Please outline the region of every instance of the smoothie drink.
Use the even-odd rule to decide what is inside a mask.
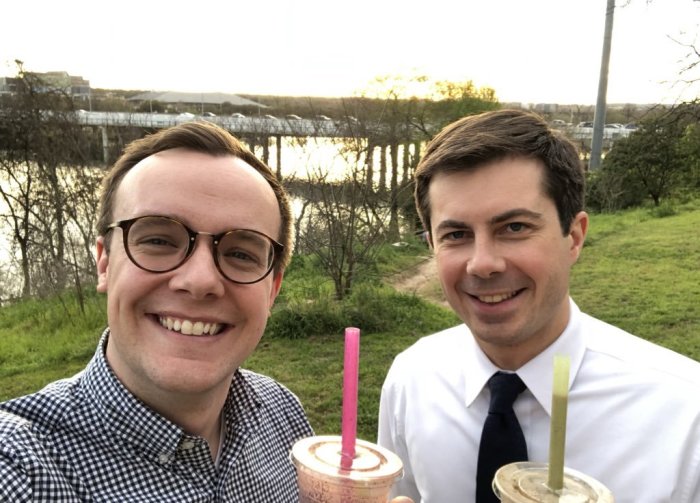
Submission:
[[[496,472],[493,483],[494,492],[499,498],[502,503],[614,503],[613,495],[608,489],[595,479],[574,470],[568,469],[564,470],[563,486],[561,490],[553,490],[548,485],[548,464],[544,463],[524,462],[518,462],[503,466]]]
[[[340,436],[316,436],[300,440],[293,446],[290,457],[297,470],[300,497],[300,503],[387,503],[393,483],[402,476],[403,468],[401,461],[395,454],[375,444],[357,439],[355,446],[355,456],[349,469],[341,467],[341,446],[342,440]]]

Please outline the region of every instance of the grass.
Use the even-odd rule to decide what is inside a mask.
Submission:
[[[659,218],[654,216],[654,210],[640,209],[613,215],[596,215],[593,219],[592,228],[578,264],[574,267],[571,288],[572,295],[582,310],[644,338],[684,354],[696,360],[700,360],[700,272],[700,247],[696,232],[700,224],[700,207],[688,206],[669,216]]]
[[[700,248],[696,234],[700,224],[700,201],[662,214],[645,208],[616,214],[593,215],[589,236],[581,257],[572,274],[571,294],[583,311],[700,361]],[[245,367],[277,378],[299,396],[317,434],[338,434],[340,430],[342,375],[343,325],[358,324],[362,329],[358,437],[372,441],[376,439],[377,411],[381,384],[394,356],[421,336],[458,322],[451,311],[410,296],[402,295],[374,286],[351,301],[331,328],[318,335],[297,334],[295,338],[280,338],[267,333]],[[62,298],[43,301],[32,300],[0,309],[0,400],[31,392],[58,378],[71,375],[81,369],[92,355],[105,319],[104,298],[95,294],[88,298],[85,316],[79,313],[72,298],[66,294]],[[300,259],[285,278],[284,295],[278,312],[295,299],[300,306],[310,297],[330,295],[331,288],[314,273],[309,259]],[[403,249],[387,249],[378,257],[376,267],[368,281],[374,285],[381,276],[406,269],[425,255],[425,247],[413,246]],[[305,314],[304,326],[313,327],[318,312],[310,310]],[[381,325],[379,317],[390,319],[391,323]],[[368,324],[362,325],[362,314],[367,315]],[[366,329],[370,321],[377,329]]]
[[[32,299],[0,309],[0,400],[33,391],[54,380],[72,375],[82,369],[93,354],[106,319],[104,299],[96,294],[89,295],[82,313],[75,298],[70,293],[47,300]]]

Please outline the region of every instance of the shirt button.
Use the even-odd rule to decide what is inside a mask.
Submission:
[[[158,457],[158,462],[161,464],[166,464],[170,462],[171,458],[170,454],[168,453],[160,453]]]
[[[190,440],[184,440],[181,444],[181,445],[180,449],[184,451],[189,450],[191,450],[195,445],[194,441]]]

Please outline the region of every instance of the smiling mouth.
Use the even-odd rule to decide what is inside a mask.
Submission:
[[[475,296],[480,302],[488,304],[496,304],[510,299],[519,294],[521,290],[518,290],[510,292],[490,295],[481,295]]]
[[[209,336],[218,334],[224,329],[224,324],[198,321],[193,321],[185,319],[180,319],[169,317],[159,316],[158,320],[161,325],[168,330],[180,333],[184,335],[193,336]]]

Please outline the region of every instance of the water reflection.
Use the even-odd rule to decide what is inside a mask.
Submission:
[[[373,184],[376,189],[382,183],[387,185],[391,179],[394,162],[398,163],[397,174],[399,180],[406,175],[403,166],[407,162],[412,165],[416,155],[416,145],[405,146],[399,145],[394,152],[395,162],[390,161],[388,149],[373,148],[368,163],[368,146],[365,139],[355,138],[315,138],[278,137],[270,139],[266,149],[259,145],[251,145],[255,155],[261,158],[267,154],[268,164],[274,172],[281,174],[283,181],[293,179],[312,182],[336,182],[348,179],[354,174],[362,183],[367,179],[367,169],[371,169]],[[10,223],[4,220],[0,222],[0,268],[6,279],[12,275],[10,268],[20,260],[14,247]],[[294,218],[298,220],[303,210],[307,219],[314,213],[306,207],[299,194],[293,194],[292,201]],[[5,200],[0,197],[0,215],[8,215],[9,209]],[[0,172],[0,181],[4,188],[11,186],[6,173]],[[278,140],[281,146],[278,150]],[[95,246],[90,242],[89,247]]]

